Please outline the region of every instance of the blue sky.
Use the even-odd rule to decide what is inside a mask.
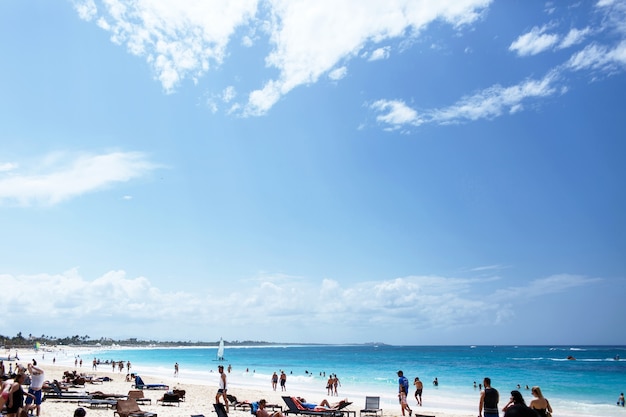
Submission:
[[[88,335],[165,340],[266,340],[288,342],[382,342],[401,344],[623,344],[626,249],[625,153],[626,107],[626,1],[563,2],[465,0],[428,2],[406,1],[253,1],[8,0],[0,3],[0,231],[0,276],[4,293],[2,334]]]

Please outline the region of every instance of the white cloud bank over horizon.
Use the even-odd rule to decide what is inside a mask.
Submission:
[[[6,324],[3,333],[43,334],[59,337],[88,334],[91,338],[109,337],[120,339],[134,337],[144,340],[176,340],[211,341],[218,332],[228,340],[250,339],[283,342],[361,343],[374,340],[396,343],[406,343],[411,334],[434,334],[467,327],[488,328],[509,327],[529,305],[548,300],[552,296],[566,296],[573,288],[587,289],[601,283],[600,279],[565,274],[536,279],[522,285],[511,286],[499,277],[458,278],[435,276],[411,276],[345,286],[332,279],[317,281],[277,274],[261,274],[238,283],[238,290],[217,289],[208,282],[205,287],[183,288],[173,291],[162,290],[145,277],[130,277],[122,270],[108,272],[94,279],[83,277],[76,268],[59,274],[16,275],[2,274],[0,278],[7,293],[16,294],[28,287],[28,295],[21,298],[19,303],[2,303],[0,309]],[[279,325],[284,332],[273,334],[267,332],[267,326]],[[239,328],[246,328],[246,336],[239,333]],[[331,335],[322,329],[335,328]],[[198,332],[198,323],[202,323],[203,332]],[[296,331],[306,325],[306,333]],[[493,289],[491,295],[485,288]]]

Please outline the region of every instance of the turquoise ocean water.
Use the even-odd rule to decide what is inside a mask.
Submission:
[[[619,393],[626,391],[626,346],[385,346],[324,346],[246,347],[226,348],[224,364],[233,366],[231,381],[245,381],[246,377],[266,382],[274,371],[286,370],[288,382],[308,386],[312,391],[319,388],[320,396],[324,394],[325,376],[335,372],[342,383],[340,397],[355,392],[367,392],[385,397],[393,403],[397,389],[397,370],[402,369],[411,382],[418,375],[425,385],[424,398],[455,398],[453,409],[469,408],[466,414],[474,414],[478,390],[473,387],[473,382],[479,383],[488,375],[501,394],[501,407],[507,402],[510,391],[520,385],[527,402],[532,399],[525,386],[539,385],[559,415],[613,415],[626,416],[626,411],[614,405]],[[217,367],[216,348],[119,349],[96,352],[95,356],[102,359],[132,361],[134,371],[160,375],[172,374],[175,361],[180,364],[181,374],[194,375],[199,379]],[[435,377],[439,380],[438,388],[431,385]],[[567,360],[571,355],[577,360]]]

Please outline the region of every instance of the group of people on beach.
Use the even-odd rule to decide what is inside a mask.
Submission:
[[[36,416],[40,415],[42,396],[42,391],[45,377],[42,369],[38,367],[35,358],[24,367],[16,363],[15,372],[6,373],[3,361],[0,361],[0,375],[1,379],[0,402],[0,410],[6,406],[6,417],[18,417],[24,411],[35,411]],[[23,385],[29,385],[28,391],[24,392]]]
[[[551,417],[552,412],[552,408],[549,402],[543,395],[539,386],[533,386],[530,391],[534,398],[531,402],[527,405],[520,391],[516,390],[511,391],[510,399],[502,409],[504,413],[504,417]],[[491,386],[491,378],[485,377],[483,381],[484,388],[481,392],[479,404],[479,412],[478,417],[499,417],[499,412],[498,406],[499,400],[499,392]]]

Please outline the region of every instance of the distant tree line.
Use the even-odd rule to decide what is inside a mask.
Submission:
[[[110,346],[114,345],[131,346],[161,346],[165,347],[180,346],[217,346],[220,341],[169,341],[141,340],[136,338],[120,339],[118,340],[110,338],[101,337],[97,339],[93,339],[87,335],[82,336],[78,335],[62,337],[58,337],[47,335],[35,336],[30,334],[25,338],[21,331],[15,337],[0,335],[0,346],[7,348],[31,348],[38,344],[41,346],[54,346],[58,345],[75,346]],[[244,346],[267,345],[274,345],[279,343],[260,341],[224,341],[226,346],[240,345]]]

